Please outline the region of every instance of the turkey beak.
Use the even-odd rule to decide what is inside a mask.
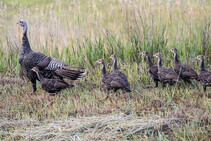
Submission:
[[[20,21],[19,21],[15,24],[19,24],[20,26]]]

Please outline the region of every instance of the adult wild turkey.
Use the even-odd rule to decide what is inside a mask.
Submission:
[[[69,85],[68,83],[63,80],[57,79],[53,79],[53,78],[51,79],[45,78],[40,72],[38,67],[33,67],[31,70],[35,72],[37,75],[37,76],[41,83],[42,88],[48,92],[52,94],[50,95],[54,95],[54,93],[57,93],[66,88],[74,87],[72,86],[74,85]]]
[[[172,70],[166,67],[163,67],[162,62],[162,57],[160,53],[155,53],[157,54],[153,55],[154,57],[158,58],[158,64],[157,62],[158,66],[158,76],[162,84],[163,89],[164,88],[166,83],[169,83],[171,85],[176,84],[174,83],[179,82],[180,84],[180,79],[178,74]]]
[[[113,61],[113,70],[112,74],[114,74],[114,75],[119,77],[119,79],[122,79],[123,84],[124,82],[125,89],[123,89],[127,92],[131,92],[130,88],[130,84],[129,83],[126,75],[122,72],[121,72],[117,66],[117,56],[115,55],[111,55],[110,57]]]
[[[76,67],[71,67],[69,66],[65,63],[57,59],[50,57],[47,56],[39,52],[35,52],[31,49],[27,36],[27,31],[28,27],[26,22],[23,19],[16,23],[18,24],[23,28],[23,32],[22,43],[21,52],[19,60],[19,62],[24,73],[28,78],[31,82],[33,87],[33,91],[29,94],[31,94],[36,91],[36,84],[37,76],[35,72],[31,70],[34,67],[38,67],[40,71],[41,74],[45,77],[50,79],[53,78],[59,77],[60,79],[67,78],[71,80],[75,80],[82,77],[83,76],[83,72],[81,71],[76,71],[84,68]],[[76,70],[70,70],[72,69],[78,69]]]
[[[199,81],[199,78],[197,73],[192,69],[188,66],[185,65],[180,62],[178,58],[177,50],[178,49],[174,48],[170,50],[173,54],[174,52],[174,70],[179,76],[180,74],[180,78],[184,80],[186,82],[187,82],[193,86],[193,85],[190,79],[194,79],[198,81]]]
[[[155,83],[155,87],[158,87],[158,82],[160,81],[158,75],[158,66],[154,64],[151,60],[149,53],[145,51],[144,51],[140,53],[142,54],[140,55],[146,56],[148,65],[148,69],[151,77],[152,79]]]
[[[211,72],[205,69],[204,60],[204,56],[200,55],[195,58],[200,60],[200,72],[199,77],[201,82],[203,86],[204,92],[206,92],[206,88],[207,86],[211,86]]]
[[[109,96],[109,92],[110,90],[114,90],[115,93],[118,89],[121,89],[126,90],[127,88],[126,89],[125,84],[124,80],[123,80],[116,74],[111,74],[106,71],[105,61],[103,59],[99,59],[99,60],[95,62],[98,63],[102,65],[102,71],[101,69],[102,76],[101,78],[103,83],[106,90],[106,94],[107,94],[105,98],[101,99],[103,100],[107,99]]]

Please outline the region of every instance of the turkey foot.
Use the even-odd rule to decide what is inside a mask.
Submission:
[[[32,92],[31,92],[27,95],[28,97],[32,95],[34,92],[33,90]]]

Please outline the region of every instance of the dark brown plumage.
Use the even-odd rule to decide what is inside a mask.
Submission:
[[[37,67],[33,67],[32,70],[33,71],[35,72],[37,76],[41,83],[42,88],[48,92],[52,94],[53,93],[57,93],[66,88],[74,87],[72,86],[74,85],[70,85],[63,80],[57,79],[55,79],[51,78],[53,79],[44,78],[44,77],[40,72],[39,68]]]
[[[204,56],[200,55],[196,57],[196,58],[200,60],[200,72],[199,77],[201,82],[203,86],[204,92],[206,92],[206,88],[207,86],[211,86],[211,72],[205,69],[204,60]]]
[[[102,68],[101,72],[102,74],[101,78],[107,93],[106,97],[101,100],[103,100],[107,99],[109,96],[109,92],[110,90],[114,90],[115,93],[118,89],[125,89],[125,85],[123,80],[117,75],[115,74],[111,74],[106,71],[105,61],[103,59],[99,59],[99,60],[95,62],[98,63],[102,65]]]
[[[181,63],[178,58],[177,50],[178,49],[174,48],[170,50],[173,54],[174,52],[174,70],[179,76],[180,74],[180,78],[186,82],[187,82],[193,86],[192,81],[191,83],[191,79],[195,79],[195,80],[199,81],[199,78],[197,73],[192,69],[188,66]]]
[[[153,56],[157,58],[158,58],[158,76],[162,84],[163,89],[164,88],[166,83],[169,83],[171,85],[176,84],[174,83],[179,82],[180,84],[180,79],[177,73],[170,69],[166,67],[163,67],[162,64],[162,57],[160,53],[157,53]]]
[[[141,55],[146,56],[148,65],[148,68],[150,75],[152,79],[155,83],[155,87],[158,87],[158,83],[160,80],[158,76],[158,66],[154,64],[151,60],[149,53],[145,51],[144,50],[141,54]]]
[[[126,75],[122,72],[121,72],[117,66],[117,56],[115,55],[111,55],[110,57],[113,61],[113,70],[112,74],[119,77],[119,79],[122,79],[122,81],[124,84],[124,90],[127,92],[131,92],[130,88],[130,84],[129,83]]]
[[[27,24],[24,20],[20,20],[17,24],[19,24],[22,28],[23,26],[23,32],[22,43],[21,52],[19,60],[20,66],[21,64],[21,69],[23,72],[31,82],[33,87],[33,92],[29,93],[31,94],[36,91],[36,84],[37,76],[31,69],[34,67],[38,67],[40,71],[40,75],[41,74],[46,78],[59,78],[61,79],[66,78],[71,80],[75,80],[78,78],[84,77],[83,76],[83,72],[81,71],[75,71],[78,70],[85,69],[83,68],[77,67],[73,67],[69,66],[65,63],[55,58],[49,57],[39,52],[34,52],[31,48],[28,40],[27,33]],[[73,69],[77,69],[75,70],[71,70]]]

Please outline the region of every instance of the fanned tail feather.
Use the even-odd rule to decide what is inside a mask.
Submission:
[[[62,69],[70,70],[71,68],[71,70],[74,69],[78,70],[82,70],[87,69],[82,67],[69,66],[63,66]]]
[[[73,85],[69,85],[68,88],[73,88],[75,86]]]
[[[84,72],[80,71],[73,70],[59,69],[55,71],[56,75],[58,75],[58,76],[72,80],[76,80],[80,78],[83,78],[84,76]]]

